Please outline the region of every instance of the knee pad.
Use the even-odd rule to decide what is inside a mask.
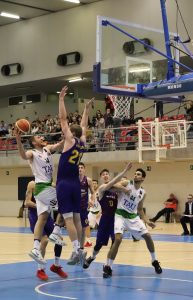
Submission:
[[[73,212],[69,212],[69,213],[62,214],[63,218],[65,219],[69,218],[73,218]]]

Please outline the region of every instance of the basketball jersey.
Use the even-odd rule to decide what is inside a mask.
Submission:
[[[76,179],[79,180],[79,168],[78,166],[82,157],[82,156],[85,151],[85,147],[84,143],[75,138],[75,142],[73,146],[69,149],[61,154],[58,166],[57,181],[57,182],[61,180],[68,179],[72,180]]]
[[[95,194],[95,200],[93,206],[90,207],[89,211],[95,213],[95,212],[99,212],[101,210],[101,206],[99,202],[99,196],[97,191]]]
[[[109,217],[115,214],[115,213],[117,206],[117,201],[118,197],[117,193],[110,190],[106,191],[105,191],[101,199],[100,198],[100,202],[102,213],[102,215],[109,216]]]
[[[143,188],[136,189],[134,185],[133,181],[130,181],[126,187],[127,189],[131,191],[130,194],[130,195],[123,193],[120,194],[117,207],[118,209],[122,209],[130,213],[134,213],[137,214],[137,210],[139,202],[144,199],[145,191]]]
[[[54,166],[52,155],[46,147],[45,146],[42,150],[42,152],[35,149],[31,150],[33,151],[33,160],[29,162],[31,168],[34,176],[35,178],[35,183],[52,182],[52,178]]]
[[[88,186],[89,188],[88,183],[88,181],[86,176],[84,176],[82,180],[81,182],[80,180],[81,193],[81,197],[80,208],[83,209],[88,209]]]

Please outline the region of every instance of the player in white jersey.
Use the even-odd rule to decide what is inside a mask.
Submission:
[[[107,259],[107,263],[104,267],[103,277],[107,278],[112,276],[112,268],[113,262],[116,256],[120,245],[122,241],[122,237],[125,230],[129,230],[133,236],[137,239],[144,238],[152,259],[152,265],[155,269],[155,272],[159,274],[163,272],[158,261],[155,254],[155,249],[153,241],[145,225],[145,223],[154,229],[155,224],[147,219],[144,213],[143,208],[143,204],[145,197],[145,190],[141,186],[141,185],[147,175],[143,169],[140,168],[136,170],[134,175],[134,179],[130,181],[129,180],[121,181],[120,184],[125,187],[128,192],[126,193],[120,193],[118,200],[118,204],[117,209],[115,213],[115,224],[114,228],[115,234],[115,240],[108,254]],[[116,183],[120,179],[121,172],[117,177]]]
[[[53,172],[54,166],[52,157],[52,153],[61,149],[63,145],[63,141],[49,146],[42,136],[32,136],[30,139],[30,143],[33,148],[32,150],[25,151],[22,144],[21,139],[21,134],[19,130],[15,129],[16,139],[20,156],[24,159],[28,161],[35,179],[35,190],[34,194],[36,202],[37,208],[38,219],[35,226],[34,231],[34,246],[32,250],[29,254],[32,258],[38,262],[38,263],[45,264],[46,262],[43,258],[40,251],[40,243],[42,236],[44,227],[47,221],[48,217],[50,213],[50,208],[56,201],[56,189],[52,186],[52,182]]]
[[[96,180],[92,180],[92,182],[94,190],[95,195],[94,199],[94,203],[90,205],[88,217],[89,225],[86,229],[86,242],[84,246],[87,247],[91,247],[92,245],[92,243],[90,239],[90,228],[95,228],[96,224],[99,225],[99,223],[101,215],[101,208],[100,204],[98,200],[98,191],[97,193],[98,187],[98,181]],[[89,201],[90,203],[92,202],[90,201]]]

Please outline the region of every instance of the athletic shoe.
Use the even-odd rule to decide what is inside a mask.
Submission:
[[[41,253],[40,250],[34,248],[34,250],[33,248],[29,254],[30,257],[40,264],[44,264],[42,265],[46,264],[46,260],[43,259],[45,258],[43,258]]]
[[[157,274],[161,274],[162,273],[162,269],[159,262],[156,260],[155,259],[152,263],[152,265],[155,269],[155,271]]]
[[[112,270],[110,266],[104,265],[103,268],[103,278],[108,278],[112,276]]]
[[[87,241],[84,246],[85,247],[92,247],[92,243]]]
[[[84,264],[86,259],[87,252],[85,251],[83,250],[85,249],[78,249],[78,256],[81,267],[82,265],[82,268]]]
[[[89,268],[90,265],[95,259],[90,256],[88,259],[86,259],[83,265],[84,270],[85,269]]]
[[[51,242],[60,246],[65,246],[66,244],[61,238],[60,236],[54,233],[52,233],[51,235],[50,233],[49,239]]]
[[[72,252],[71,256],[67,263],[69,265],[74,265],[78,263],[79,261],[79,254],[75,252]]]
[[[183,232],[181,235],[183,236],[188,235],[189,235],[189,232]]]
[[[48,276],[45,272],[45,270],[41,269],[42,270],[38,270],[36,274],[36,275],[40,280],[47,281],[48,280]]]
[[[50,268],[51,271],[57,274],[61,277],[63,278],[67,278],[68,276],[68,274],[63,271],[61,266],[57,266],[53,264]]]

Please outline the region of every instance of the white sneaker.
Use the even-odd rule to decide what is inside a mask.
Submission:
[[[61,238],[60,236],[54,233],[52,233],[51,235],[50,233],[49,239],[51,242],[60,246],[65,246],[66,244]]]
[[[34,250],[33,248],[29,254],[29,256],[37,262],[37,263],[42,264],[46,264],[46,260],[43,259],[45,258],[43,258],[41,253],[40,250],[34,248]]]
[[[67,263],[69,265],[74,265],[79,263],[79,254],[75,252],[72,252],[71,256]]]
[[[82,249],[79,249],[78,251],[78,255],[79,261],[81,266],[83,267],[83,265],[84,265],[86,260],[87,252]]]

